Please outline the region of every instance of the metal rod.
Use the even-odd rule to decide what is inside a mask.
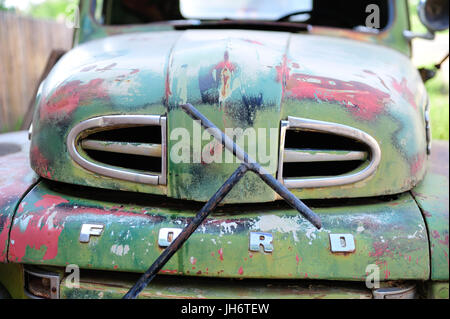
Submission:
[[[223,199],[239,181],[244,176],[248,169],[246,165],[242,164],[238,168],[208,201],[191,221],[168,247],[163,252],[152,265],[141,277],[131,289],[127,293],[122,299],[135,299],[139,294],[154,278],[159,271],[182,246],[192,234],[206,218],[218,205]]]
[[[303,217],[314,225],[317,229],[321,229],[322,226],[320,217],[316,214],[307,206],[299,199],[295,196],[282,184],[271,175],[267,173],[268,174],[261,174],[262,167],[257,163],[249,164],[249,169],[251,170],[261,177],[262,180],[284,199],[288,204],[299,212]]]
[[[249,169],[262,178],[264,182],[268,185],[293,207],[297,210],[310,222],[319,229],[321,228],[321,221],[319,217],[301,201],[296,197],[284,186],[255,161],[249,157],[247,153],[238,146],[227,136],[190,104],[186,104],[181,106],[194,120],[200,120],[203,127],[229,150],[240,160],[243,162],[238,168],[208,201],[191,221],[174,240],[163,252],[122,299],[135,299],[144,288],[154,279],[156,275],[189,238],[207,217],[220,203],[231,190],[240,180]]]
[[[195,120],[198,120],[204,128],[208,130],[209,133],[240,160],[249,166],[249,168],[263,179],[266,184],[267,184],[293,207],[306,219],[312,223],[316,228],[321,229],[321,219],[308,207],[300,200],[296,197],[282,184],[278,181],[259,164],[254,160],[244,151],[230,138],[194,107],[190,103],[179,106]]]

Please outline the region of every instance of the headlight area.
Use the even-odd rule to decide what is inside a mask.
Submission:
[[[61,274],[57,272],[48,271],[35,267],[26,266],[28,267],[24,267],[24,283],[25,295],[32,299],[59,299],[60,295],[59,296],[61,278]]]
[[[140,298],[177,299],[207,299],[212,298],[216,299],[241,298],[248,299],[255,298],[282,298],[305,299],[316,298],[349,299],[405,299],[428,298],[442,298],[442,289],[446,289],[448,299],[448,283],[430,282],[402,282],[398,281],[382,282],[379,289],[368,289],[364,282],[355,282],[320,280],[281,280],[249,279],[241,280],[221,278],[199,278],[184,276],[181,282],[179,276],[160,275],[141,293]],[[109,271],[87,270],[81,270],[79,282],[75,282],[62,268],[50,269],[53,267],[42,268],[26,266],[24,272],[25,295],[33,299],[119,299],[128,291],[140,274],[128,273],[117,273]]]

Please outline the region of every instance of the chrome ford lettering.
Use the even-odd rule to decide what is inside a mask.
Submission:
[[[344,252],[354,252],[355,250],[355,243],[353,235],[349,234],[329,234],[331,252],[335,253]]]
[[[83,224],[81,228],[80,234],[79,241],[83,243],[89,243],[90,239],[90,236],[100,236],[104,228],[104,225],[98,224]]]
[[[159,232],[158,241],[158,245],[161,247],[168,247],[172,242],[172,241],[178,237],[182,230],[183,229],[173,228],[161,228]]]
[[[261,246],[262,247],[264,252],[272,252],[273,250],[273,235],[269,233],[259,232],[250,232],[250,234],[249,247],[250,251],[259,251]]]

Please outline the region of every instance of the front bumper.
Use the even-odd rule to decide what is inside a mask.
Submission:
[[[263,280],[246,279],[242,280],[205,278],[179,277],[160,275],[139,295],[140,299],[281,299],[369,299],[373,298],[386,299],[435,298],[449,299],[449,282],[417,281],[394,281],[382,282],[380,289],[369,289],[364,282],[352,282],[313,280]],[[68,268],[54,267],[40,267],[17,264],[0,264],[0,273],[9,275],[0,279],[13,298],[44,299],[35,293],[36,289],[31,289],[29,282],[25,278],[29,272],[41,278],[53,277],[52,284],[56,288],[49,298],[58,299],[121,299],[138,278],[139,274],[87,270],[81,268],[79,280],[75,280]]]
[[[214,212],[162,269],[161,273],[180,276],[250,279],[307,279],[350,281],[365,281],[369,266],[379,272],[380,280],[427,280],[430,274],[428,241],[426,227],[420,210],[411,195],[407,193],[388,200],[364,199],[359,201],[337,202],[320,201],[308,203],[323,220],[323,228],[319,231],[306,221],[294,210],[281,203],[257,205],[222,206]],[[11,231],[8,258],[10,262],[54,266],[76,265],[82,269],[143,273],[165,249],[160,246],[159,238],[163,229],[181,229],[192,219],[200,204],[181,202],[167,202],[165,198],[142,196],[137,198],[136,194],[106,193],[41,182],[23,199],[17,211]],[[355,250],[347,252],[332,251],[330,235],[352,235]],[[250,239],[254,232],[262,232],[272,236],[272,252],[266,249],[252,250]],[[80,231],[86,225],[101,225],[102,231],[98,236],[90,235],[88,242],[80,242]]]

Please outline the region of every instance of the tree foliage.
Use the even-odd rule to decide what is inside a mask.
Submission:
[[[49,19],[57,19],[66,14],[66,9],[72,4],[77,3],[77,1],[71,0],[47,0],[43,2],[38,4],[33,4],[28,8],[27,13],[32,16],[36,18]]]
[[[5,4],[5,0],[0,0],[0,11],[4,11],[8,9],[6,7]]]

